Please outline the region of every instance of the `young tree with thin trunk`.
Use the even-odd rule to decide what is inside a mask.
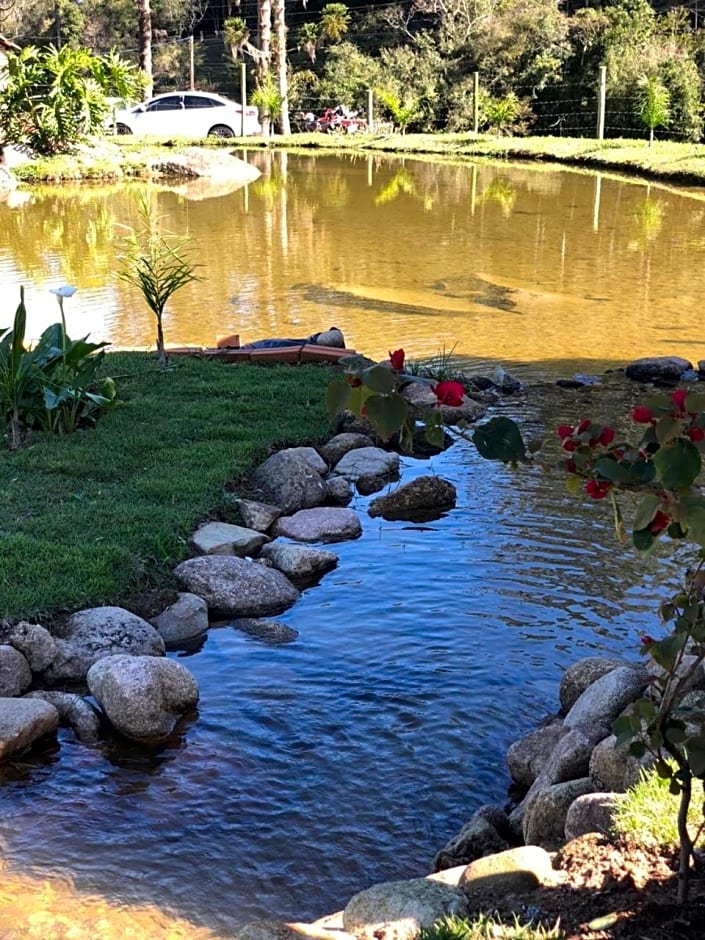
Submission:
[[[146,78],[144,93],[145,100],[151,97],[153,92],[152,41],[152,21],[150,0],[136,0],[138,23],[139,65]]]

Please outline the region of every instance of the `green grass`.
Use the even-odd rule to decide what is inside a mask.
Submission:
[[[432,927],[421,930],[418,940],[561,940],[565,936],[558,925],[548,928],[530,923],[522,923],[515,914],[511,924],[504,924],[499,918],[486,914],[480,914],[471,920],[450,916],[437,921]]]
[[[232,482],[242,478],[273,445],[323,438],[328,428],[323,405],[327,369],[315,366],[264,366],[232,365],[189,358],[173,358],[169,370],[159,371],[153,359],[143,354],[118,353],[106,356],[107,372],[115,377],[122,404],[101,418],[96,427],[67,437],[32,436],[18,453],[0,450],[2,509],[0,528],[0,617],[50,619],[81,607],[110,603],[143,608],[152,596],[173,589],[172,567],[188,555],[188,537],[197,524],[210,517],[228,518]]]
[[[613,814],[613,826],[616,833],[645,846],[676,847],[680,843],[677,827],[677,820],[680,797],[669,792],[670,781],[658,776],[654,770],[641,770],[640,779],[616,805]],[[695,834],[703,823],[703,782],[695,778],[688,818],[690,833]],[[698,844],[704,843],[701,837]]]

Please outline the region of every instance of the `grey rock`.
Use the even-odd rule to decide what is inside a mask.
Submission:
[[[294,583],[304,583],[309,584],[318,580],[326,573],[334,569],[338,563],[338,557],[334,552],[280,541],[275,541],[263,547],[260,556],[269,560],[273,565]]]
[[[594,832],[609,835],[612,829],[612,820],[614,808],[619,801],[624,799],[624,795],[610,792],[596,792],[585,794],[576,798],[570,806],[566,816],[564,835],[567,840],[571,840],[585,834]]]
[[[55,732],[58,726],[59,717],[56,708],[46,702],[22,698],[0,698],[0,762],[6,761],[29,748],[38,740]]]
[[[696,665],[699,657],[687,651],[681,658],[674,672],[675,678],[685,680],[682,689],[683,694],[693,691],[705,690],[705,669],[702,663]],[[648,673],[662,681],[666,679],[666,670],[649,658],[646,665]]]
[[[458,492],[453,484],[437,476],[429,475],[419,477],[372,501],[368,510],[370,517],[380,516],[390,520],[415,520],[420,513],[426,514],[430,512],[439,513],[455,506]]]
[[[583,692],[595,681],[619,666],[628,665],[622,660],[604,657],[587,657],[574,663],[566,669],[562,677],[559,689],[559,697],[562,713],[566,714],[572,707]]]
[[[279,645],[292,642],[299,637],[299,632],[285,624],[273,620],[258,618],[238,618],[230,621],[230,626],[243,632],[270,645]]]
[[[116,655],[104,657],[92,666],[88,673],[87,682],[90,691],[115,729],[128,738],[143,743],[160,743],[167,739],[179,718],[196,705],[199,695],[196,680],[184,665],[174,660],[149,656]]]
[[[594,790],[589,778],[574,780],[555,784],[536,793],[532,801],[527,801],[523,818],[523,830],[524,842],[528,845],[538,845],[550,848],[560,844],[564,837],[565,823],[569,807],[576,798]]]
[[[336,435],[318,449],[321,456],[328,466],[335,466],[344,455],[352,450],[360,448],[373,446],[373,441],[368,435],[352,432],[344,432]]]
[[[345,478],[333,476],[325,480],[326,492],[326,503],[338,506],[348,506],[353,499],[354,495],[352,485]]]
[[[421,878],[413,880],[381,883],[358,893],[347,904],[343,913],[343,924],[345,930],[364,940],[413,940],[423,928],[431,927],[437,920],[447,916],[464,916],[468,911],[468,902],[463,892],[441,882]]]
[[[552,884],[555,879],[550,855],[543,849],[535,845],[527,845],[505,850],[496,854],[478,859],[470,863],[461,876],[459,886],[469,893],[483,889],[488,886],[512,894],[534,889],[543,884]]]
[[[300,446],[286,449],[286,453],[298,455],[304,459],[315,472],[323,477],[328,471],[329,465],[319,452],[314,447],[306,446]]]
[[[28,689],[32,681],[32,675],[28,662],[22,654],[11,645],[0,645],[0,698],[6,698],[20,695]]]
[[[198,554],[235,555],[241,557],[255,555],[268,540],[267,536],[255,530],[223,522],[210,522],[201,526],[192,534],[191,541]]]
[[[222,556],[202,556],[189,559],[177,566],[174,573],[186,590],[203,598],[213,616],[236,617],[257,617],[280,613],[294,604],[299,596],[299,592],[281,572],[242,558]]]
[[[524,787],[528,788],[533,784],[545,766],[557,743],[568,731],[560,720],[555,720],[529,733],[529,734],[512,744],[507,751],[507,763],[512,780]]]
[[[654,761],[653,755],[647,754],[640,758],[635,757],[629,753],[629,744],[624,744],[617,748],[615,735],[609,735],[596,745],[591,755],[589,766],[589,775],[595,791],[618,792],[624,792],[638,782],[642,770],[652,765]]]
[[[437,854],[434,859],[433,866],[436,871],[450,868],[471,862],[486,855],[491,855],[509,848],[508,842],[500,836],[496,828],[486,818],[474,816],[462,828]]]
[[[202,634],[209,628],[208,608],[206,602],[200,597],[195,594],[184,592],[179,594],[177,600],[158,615],[151,620],[152,625],[156,628],[167,646],[175,646]]]
[[[400,461],[399,455],[395,452],[387,451],[377,447],[362,447],[347,452],[337,463],[334,468],[334,475],[342,476],[351,483],[355,484],[361,492],[369,493],[375,491],[370,486],[376,486],[381,489],[389,480],[398,478]]]
[[[90,667],[103,656],[123,653],[133,655],[162,656],[165,651],[164,641],[153,626],[138,616],[122,608],[107,606],[80,611],[70,617],[62,627],[57,629],[57,656],[44,673],[44,678],[49,682],[84,680]]]
[[[252,477],[252,484],[261,491],[265,500],[275,504],[287,515],[302,509],[322,505],[326,496],[326,489],[320,474],[313,470],[309,463],[298,454],[285,450],[274,454],[256,469]]]
[[[236,504],[239,515],[245,527],[252,529],[259,532],[267,532],[274,522],[282,513],[281,508],[268,504],[252,500],[238,499]]]
[[[564,718],[566,727],[592,731],[597,725],[605,727],[608,734],[612,722],[628,704],[636,699],[648,684],[648,674],[645,669],[639,666],[619,666],[591,684],[580,696]]]
[[[357,513],[348,508],[338,507],[321,507],[316,509],[301,510],[293,515],[281,517],[275,524],[274,532],[278,536],[282,536],[304,542],[324,542],[329,543],[358,538],[363,530]]]
[[[100,717],[88,701],[77,694],[50,690],[38,690],[27,693],[25,698],[41,700],[50,704],[56,709],[60,726],[71,729],[80,742],[90,744],[96,743],[100,737]]]
[[[22,621],[16,624],[0,623],[0,642],[12,646],[24,656],[33,672],[41,672],[48,667],[56,655],[57,649],[55,640],[49,631],[40,625]]]
[[[577,729],[570,729],[556,744],[541,772],[532,785],[525,799],[528,806],[535,793],[555,784],[580,778],[587,777],[591,753],[595,742]]]
[[[626,366],[625,373],[628,378],[641,382],[661,381],[677,383],[684,371],[692,369],[692,364],[686,359],[679,357],[645,357],[633,361]]]

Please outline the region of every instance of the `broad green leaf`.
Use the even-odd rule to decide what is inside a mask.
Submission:
[[[671,765],[664,760],[659,759],[654,764],[654,768],[658,776],[663,779],[670,779],[673,775],[673,769]]]
[[[394,377],[390,369],[380,365],[375,365],[360,372],[360,377],[365,385],[374,391],[382,395],[389,395],[394,391],[395,383]]]
[[[648,529],[634,530],[632,534],[632,540],[635,547],[638,551],[644,554],[648,553],[656,544],[658,540],[658,536],[653,533]]]
[[[696,393],[692,392],[687,395],[685,402],[685,411],[696,414],[705,411],[705,395],[701,393]]]
[[[652,462],[641,459],[637,459],[631,465],[629,469],[629,478],[628,482],[632,484],[641,484],[650,482],[656,477],[656,472]]]
[[[397,393],[391,395],[371,395],[366,400],[367,415],[374,428],[383,438],[387,438],[400,429],[407,419],[408,407],[406,400]]]
[[[349,403],[351,388],[344,379],[336,379],[327,386],[325,393],[325,402],[328,415],[331,419],[347,408]]]
[[[442,426],[433,424],[425,426],[425,436],[428,443],[436,447],[442,448],[445,442],[445,434]]]
[[[683,489],[689,487],[699,474],[701,467],[701,457],[696,447],[689,440],[679,439],[672,444],[662,448],[654,454],[652,459],[659,478],[665,488],[671,490]]]
[[[414,449],[414,437],[413,428],[407,420],[402,426],[400,430],[400,444],[401,450],[407,453],[413,453]]]
[[[594,468],[598,475],[604,479],[614,483],[627,483],[630,479],[630,472],[628,466],[620,464],[611,457],[601,457],[595,463]]]
[[[705,546],[705,497],[701,496],[683,496],[680,501],[681,515],[680,526],[685,532],[689,540],[693,541],[702,546]]]
[[[478,451],[483,458],[511,463],[526,460],[526,449],[518,425],[510,419],[505,417],[495,417],[476,429],[472,437]]]
[[[690,769],[695,776],[701,778],[705,776],[705,747],[701,744],[695,743],[691,743],[687,750],[688,758],[688,762]]]
[[[635,741],[630,744],[629,749],[630,754],[635,757],[639,758],[643,757],[646,753],[646,747],[644,743],[640,741]]]
[[[635,512],[633,520],[633,526],[634,530],[641,530],[646,528],[653,519],[661,504],[660,498],[653,494],[647,494],[641,500]]]
[[[650,653],[655,662],[667,670],[671,669],[678,655],[681,651],[687,641],[687,636],[684,632],[666,637],[650,646]]]
[[[660,445],[664,445],[675,439],[680,435],[682,428],[682,422],[669,416],[660,419],[655,426],[655,430],[656,438]]]

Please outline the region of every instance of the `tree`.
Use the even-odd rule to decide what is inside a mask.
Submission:
[[[285,17],[285,0],[274,0],[273,12],[274,18],[275,41],[274,45],[275,71],[277,77],[278,91],[280,99],[279,112],[280,131],[284,135],[290,135],[291,131],[289,113],[288,90],[287,34],[287,29]]]
[[[152,64],[152,21],[150,0],[136,0],[136,5],[138,21],[139,64],[146,78],[144,89],[144,98],[148,100],[152,95],[154,82]]]
[[[5,83],[0,92],[0,126],[4,130],[4,142],[26,146],[37,153],[45,155],[70,151],[102,128],[103,122],[109,111],[106,95],[130,98],[137,94],[141,85],[137,70],[115,53],[104,56],[95,56],[83,49],[74,50],[66,46],[59,50],[52,46],[40,49],[29,45],[16,54],[10,53],[4,72]]]
[[[655,128],[668,123],[670,116],[670,94],[668,90],[658,78],[654,76],[644,77],[640,85],[640,92],[636,108],[638,117],[649,131],[649,146],[653,144]]]

